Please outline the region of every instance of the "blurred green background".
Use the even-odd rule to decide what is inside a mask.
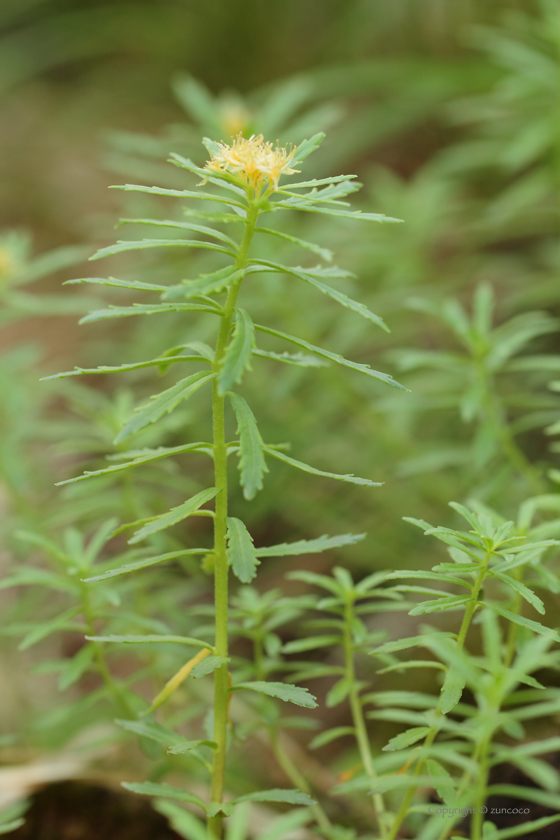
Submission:
[[[553,0],[276,0],[231,0],[135,2],[75,0],[4,0],[0,7],[0,275],[3,289],[0,466],[8,563],[30,551],[13,535],[23,527],[59,540],[65,527],[75,526],[87,533],[111,514],[127,521],[170,506],[205,479],[204,463],[181,473],[165,466],[134,475],[134,482],[103,480],[54,490],[53,482],[104,465],[116,432],[135,404],[161,387],[153,373],[132,374],[128,380],[38,382],[39,376],[66,369],[147,359],[179,340],[209,338],[209,324],[171,319],[161,323],[77,327],[78,317],[106,297],[59,287],[64,279],[95,274],[178,280],[215,267],[207,256],[123,256],[95,269],[79,261],[113,239],[117,216],[171,215],[170,204],[106,189],[111,184],[125,182],[193,187],[164,161],[171,150],[204,161],[201,137],[263,130],[268,137],[296,143],[316,130],[326,130],[327,139],[306,170],[306,176],[355,172],[364,184],[355,206],[404,219],[405,225],[364,227],[298,218],[296,233],[333,249],[338,264],[356,273],[339,286],[386,319],[392,331],[389,336],[286,279],[273,278],[247,290],[251,305],[267,323],[396,376],[412,391],[408,395],[335,371],[257,368],[244,387],[268,442],[291,441],[293,456],[335,472],[354,472],[386,483],[373,491],[311,479],[273,465],[264,492],[249,506],[236,488],[233,505],[249,524],[258,544],[346,531],[368,531],[368,539],[335,558],[360,574],[375,568],[428,564],[432,547],[400,519],[407,514],[443,524],[453,519],[446,502],[476,498],[511,518],[526,495],[553,491],[558,386],[548,387],[558,372],[560,133],[560,6]],[[188,407],[137,444],[178,443],[205,438],[208,414]],[[39,592],[6,602],[14,621],[46,608]],[[22,695],[33,706],[24,675],[20,688],[7,700],[6,719],[19,720]],[[275,583],[290,565],[272,560],[259,574],[264,586]],[[161,550],[201,536],[179,531],[162,537]],[[166,615],[165,598],[148,606],[155,616]],[[332,561],[324,555],[309,562],[319,569]],[[272,242],[269,254],[292,253]],[[2,667],[13,669],[13,651]]]

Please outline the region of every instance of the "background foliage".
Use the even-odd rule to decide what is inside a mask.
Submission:
[[[312,216],[299,221],[298,234],[336,252],[337,263],[355,273],[339,287],[383,317],[392,331],[388,335],[320,300],[290,277],[265,277],[250,303],[255,312],[277,310],[287,331],[392,373],[412,391],[406,395],[328,368],[311,377],[299,367],[255,371],[245,390],[266,440],[282,442],[288,435],[297,458],[338,473],[355,472],[386,484],[374,490],[296,476],[275,463],[264,492],[249,506],[239,492],[233,503],[260,545],[352,530],[369,536],[353,546],[306,560],[306,567],[321,572],[342,564],[358,579],[379,569],[432,568],[435,548],[403,516],[458,527],[449,499],[489,505],[511,520],[527,496],[549,497],[535,509],[555,509],[557,484],[559,263],[558,226],[560,13],[554,0],[440,3],[433,0],[294,2],[93,2],[28,0],[4,3],[0,13],[1,171],[2,389],[0,455],[5,571],[50,552],[59,575],[74,563],[89,563],[103,544],[103,522],[114,516],[124,523],[177,504],[186,489],[197,492],[205,464],[189,460],[189,473],[156,463],[130,478],[114,475],[53,490],[54,482],[104,465],[113,439],[135,403],[159,389],[150,369],[115,378],[57,380],[38,385],[38,377],[62,370],[154,358],[168,345],[208,338],[204,320],[186,334],[182,319],[76,327],[78,317],[102,302],[93,286],[59,288],[62,280],[93,273],[79,261],[113,239],[114,218],[161,216],[170,212],[151,196],[106,191],[107,185],[125,181],[187,187],[182,175],[163,162],[172,150],[204,163],[201,135],[226,138],[240,129],[295,143],[317,130],[327,130],[327,140],[310,161],[306,178],[354,171],[364,184],[358,207],[404,219],[405,225],[363,229]],[[6,761],[43,746],[60,748],[91,723],[110,720],[112,710],[90,711],[84,690],[97,687],[86,655],[76,664],[78,633],[35,634],[33,622],[56,618],[67,608],[68,632],[85,594],[70,584],[46,604],[42,589],[31,585],[2,595],[11,630],[1,641],[5,691],[0,712],[8,733],[21,732],[19,746],[6,742]],[[176,587],[182,570],[155,572],[149,598],[137,579],[127,578],[121,597],[146,619],[136,632],[159,632],[171,619],[188,634],[199,621],[194,610],[185,619],[183,604],[199,601],[207,583],[197,561],[184,560],[190,589]],[[211,256],[117,256],[108,272],[150,283],[215,269]],[[186,407],[166,420],[164,444],[178,446],[186,423],[194,440],[204,440],[208,418]],[[271,560],[261,567],[258,588],[264,592],[302,564],[295,558]],[[416,622],[388,611],[372,615],[367,631],[401,631],[405,620],[412,636]],[[278,261],[291,257],[291,243],[271,237],[261,256]],[[355,758],[341,740],[329,747],[335,769],[348,769]],[[376,690],[399,690],[411,676],[392,671],[376,679]],[[239,621],[250,636],[252,603],[240,593]],[[161,548],[171,552],[192,536],[177,531]],[[155,663],[146,662],[144,694],[156,686]],[[72,717],[62,710],[57,685],[70,690]],[[323,713],[331,726],[346,723],[338,706]],[[170,673],[180,660],[174,652],[156,665]],[[115,601],[111,633],[127,618]],[[132,673],[129,656],[119,658],[120,677]],[[431,679],[418,673],[418,690],[429,690]],[[315,693],[322,696],[333,686],[326,678]],[[240,769],[250,778],[249,751]],[[148,430],[137,447],[154,443]],[[132,227],[125,237],[150,235]]]

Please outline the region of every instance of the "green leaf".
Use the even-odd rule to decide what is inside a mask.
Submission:
[[[100,366],[96,368],[84,369],[77,366],[72,371],[68,371],[44,377],[40,381],[54,380],[73,376],[84,375],[107,374],[125,372],[156,366],[160,367],[170,365],[179,362],[196,362],[207,361],[200,356],[194,355],[175,355],[162,357],[142,362],[120,365],[118,366]]]
[[[253,413],[244,398],[233,392],[228,392],[228,396],[232,404],[237,420],[237,433],[240,439],[239,454],[239,464],[241,484],[245,498],[249,500],[254,498],[257,492],[262,489],[264,473],[269,472],[264,456],[264,445]]]
[[[126,191],[146,192],[150,194],[193,199],[208,201],[212,201],[236,207],[245,210],[246,204],[225,196],[216,195],[202,191],[179,190],[162,188],[154,186],[150,187],[139,185],[125,184],[127,185],[115,185],[111,188]]]
[[[346,677],[344,677],[336,682],[334,686],[329,691],[326,696],[325,703],[328,708],[334,708],[346,699],[353,687],[352,681]]]
[[[339,726],[321,733],[312,739],[312,740],[309,744],[309,749],[316,749],[326,745],[339,738],[348,735],[355,736],[355,729],[350,726]]]
[[[133,537],[129,540],[129,544],[134,544],[139,542],[151,535],[174,525],[191,515],[196,511],[204,504],[216,496],[219,491],[217,488],[209,488],[200,492],[182,504],[172,509],[168,512],[151,520],[151,521],[135,533]]]
[[[350,361],[339,355],[313,345],[301,339],[273,329],[259,325],[255,325],[255,329],[259,331],[285,340],[321,357],[346,367],[360,372],[384,382],[389,385],[405,391],[408,390],[389,375],[372,369],[368,365],[360,364]]]
[[[171,801],[162,799],[154,803],[155,810],[164,815],[168,820],[170,825],[177,834],[187,840],[208,840],[206,826],[189,811],[181,806]]]
[[[312,467],[302,462],[300,462],[271,447],[264,446],[264,451],[268,454],[288,464],[308,473],[331,478],[338,480],[363,486],[376,487],[382,486],[382,483],[374,482],[370,480],[354,476],[353,474],[341,475],[323,471]]]
[[[441,690],[440,699],[440,708],[442,713],[446,714],[452,710],[459,702],[466,682],[465,675],[459,671],[459,669],[451,665],[447,673]]]
[[[431,728],[427,726],[421,726],[419,727],[414,727],[404,732],[389,740],[388,744],[383,749],[383,751],[397,751],[408,747],[427,736],[430,732]]]
[[[307,181],[290,183],[287,186],[290,191],[294,189],[313,188],[320,186],[327,185],[353,180],[358,176],[354,175],[339,175],[320,179],[315,179]]]
[[[250,369],[250,362],[255,342],[253,322],[247,312],[241,308],[237,308],[235,325],[233,337],[221,362],[221,368],[218,379],[218,392],[222,396],[236,383],[240,383],[245,370]]]
[[[91,583],[109,579],[126,574],[170,560],[190,555],[204,555],[208,553],[208,548],[194,548],[196,549],[181,550],[170,552],[141,560],[115,568],[101,574],[83,579],[84,583]]]
[[[491,602],[484,601],[484,605],[491,609],[498,614],[512,622],[531,630],[536,633],[552,639],[557,642],[560,642],[560,636],[556,631],[537,622],[533,621]]]
[[[141,737],[147,738],[156,742],[166,747],[170,747],[181,752],[185,752],[200,746],[216,747],[215,742],[206,740],[196,741],[190,741],[177,734],[172,730],[155,722],[139,721],[116,719],[115,723],[125,730],[130,731]]]
[[[229,561],[236,576],[242,583],[249,583],[256,576],[256,568],[260,562],[257,557],[253,543],[253,539],[242,521],[233,517],[227,517],[227,529],[228,551]]]
[[[173,89],[176,99],[194,122],[215,136],[220,136],[223,129],[218,102],[204,85],[190,75],[182,74],[173,80]]]
[[[90,277],[86,278],[78,278],[67,281],[62,285],[70,285],[85,284],[100,285],[112,287],[124,288],[130,290],[164,292],[168,291],[168,286],[164,285],[145,283],[138,281],[124,281],[113,277],[105,278],[97,278]]]
[[[170,388],[152,397],[149,403],[135,410],[133,415],[116,437],[114,442],[116,446],[128,437],[160,419],[164,415],[170,413],[184,400],[188,399],[201,387],[211,380],[215,375],[214,373],[198,372],[181,380]]]
[[[101,643],[134,644],[164,644],[174,643],[198,647],[212,651],[214,650],[214,646],[205,641],[189,636],[167,635],[155,635],[112,635],[90,636],[84,637],[89,641]]]
[[[342,305],[378,325],[388,332],[389,330],[383,319],[376,315],[362,304],[350,298],[341,292],[321,282],[309,272],[299,266],[295,267],[289,267],[273,262],[266,260],[260,260],[252,265],[252,270],[259,270],[262,265],[262,270],[288,274],[298,278],[306,282],[324,294],[332,298]]]
[[[560,814],[546,817],[526,822],[512,828],[502,829],[494,833],[488,835],[487,839],[485,834],[484,840],[508,840],[511,838],[522,836],[529,833],[535,833],[541,829],[556,822],[560,821]]]
[[[427,764],[428,769],[433,781],[434,787],[441,800],[447,805],[453,805],[456,798],[456,790],[455,783],[452,776],[448,772],[438,761],[432,759],[428,759]]]
[[[230,237],[224,233],[214,228],[189,222],[173,220],[163,220],[144,218],[121,218],[119,221],[119,226],[126,224],[136,224],[160,227],[168,227],[181,230],[187,230],[199,233],[213,237],[225,243],[231,249],[235,252],[237,248],[237,243]]]
[[[289,556],[318,553],[335,548],[354,544],[364,539],[365,534],[344,534],[339,536],[331,537],[324,535],[313,540],[301,540],[290,543],[284,543],[271,546],[256,548],[256,554],[259,557],[282,556]]]
[[[316,254],[326,261],[328,262],[332,261],[333,255],[332,251],[323,248],[314,243],[312,243],[281,231],[268,228],[257,227],[255,232],[269,234],[288,241]],[[291,189],[294,185],[290,185]]]
[[[326,136],[323,132],[315,133],[310,139],[305,140],[297,146],[292,165],[296,165],[300,163],[318,148]]]
[[[196,795],[167,784],[163,784],[147,782],[139,783],[131,783],[121,782],[122,787],[134,793],[151,796],[158,796],[175,799],[192,804],[197,805],[205,811],[207,810],[206,806],[202,799]]]
[[[238,797],[233,800],[233,804],[245,802],[279,802],[297,805],[302,805],[307,806],[316,804],[314,800],[308,795],[300,790],[292,789],[272,789],[258,791]]]
[[[146,452],[146,455],[141,454],[133,460],[94,471],[85,471],[82,475],[59,482],[54,486],[60,486],[73,483],[95,477],[114,473],[130,469],[134,467],[166,458],[175,455],[190,452],[208,452],[210,445],[203,442],[196,443],[175,447],[160,447],[150,450],[139,450],[139,452]],[[128,453],[119,453],[120,458]]]
[[[545,609],[544,604],[540,598],[531,590],[521,582],[508,575],[492,570],[492,575],[498,578],[517,592],[541,614],[545,614]]]
[[[428,647],[430,642],[430,637],[426,634],[397,640],[391,642],[387,642],[373,649],[369,654],[373,655],[397,652],[414,647]],[[439,633],[436,635],[449,639],[455,638],[454,634],[448,632],[444,633]]]
[[[206,304],[190,303],[156,304],[150,305],[136,304],[127,307],[111,306],[105,309],[99,310],[92,312],[80,319],[79,324],[92,323],[100,320],[134,316],[173,313],[186,311],[205,312],[213,314],[220,314],[220,309],[213,301],[213,305]]]
[[[1,823],[0,826],[0,834],[8,834],[25,824],[25,820],[23,818],[19,818],[9,822]]]
[[[317,708],[316,698],[308,692],[307,688],[276,682],[253,681],[249,682],[240,683],[231,687],[229,691],[234,691],[246,689],[252,690],[300,706],[307,708]]]
[[[83,674],[87,671],[95,655],[95,649],[93,645],[87,644],[82,647],[67,664],[60,676],[58,684],[59,691],[64,691],[79,680]]]
[[[327,647],[331,648],[334,645],[341,644],[343,640],[342,637],[334,635],[327,635],[323,636],[318,636],[299,638],[286,643],[282,648],[283,652],[288,654]]]
[[[206,676],[212,673],[223,665],[229,663],[230,659],[226,657],[217,656],[213,655],[214,656],[208,656],[196,665],[191,672],[191,676],[196,679]]]
[[[190,298],[203,295],[215,294],[223,291],[233,283],[240,279],[244,276],[245,271],[237,269],[232,265],[209,274],[202,274],[198,279],[190,281],[185,280],[179,285],[170,287],[162,297],[164,300],[177,298]]]
[[[423,602],[409,611],[409,615],[422,615],[449,609],[453,609],[467,604],[471,600],[470,596],[448,596],[439,598],[432,600],[428,600]],[[412,591],[415,591],[416,587],[406,587]]]
[[[325,367],[329,364],[316,357],[307,355],[301,353],[291,354],[287,352],[277,353],[270,351],[264,351],[255,347],[252,354],[259,357],[271,359],[280,362],[303,367]]]
[[[398,570],[384,575],[384,580],[397,579],[424,579],[435,580],[439,582],[446,582],[462,586],[472,590],[472,585],[461,579],[461,578],[429,571],[402,570]]]
[[[231,248],[214,243],[201,240],[191,240],[173,239],[171,240],[147,239],[142,240],[126,241],[119,241],[114,245],[99,249],[89,260],[95,260],[125,252],[136,250],[164,247],[184,247],[197,249],[212,250],[231,256],[234,254]]]

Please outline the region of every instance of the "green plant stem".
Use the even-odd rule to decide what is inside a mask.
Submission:
[[[298,789],[311,796],[312,792],[310,786],[305,778],[290,758],[286,752],[280,741],[278,731],[275,726],[268,727],[270,741],[274,754],[278,762],[294,786]],[[311,807],[311,809],[318,824],[321,829],[326,830],[332,827],[329,819],[321,806],[317,803]]]
[[[486,792],[488,784],[489,767],[488,762],[488,756],[490,739],[486,738],[480,746],[480,754],[478,766],[477,782],[474,811],[471,823],[471,836],[472,840],[481,840],[484,821],[484,815],[482,808],[486,801]]]
[[[363,713],[363,709],[355,674],[353,641],[352,640],[352,625],[354,616],[353,603],[349,602],[345,607],[344,640],[345,670],[345,676],[350,686],[349,699],[356,737],[362,763],[367,776],[373,780],[377,778],[374,766],[367,729]],[[382,795],[375,792],[371,797],[382,837],[386,836],[382,816],[385,810],[384,801]]]
[[[123,714],[126,718],[133,719],[137,717],[121,687],[114,680],[107,663],[104,650],[102,644],[95,642],[90,642],[94,648],[94,655],[98,673]],[[95,617],[92,609],[88,585],[81,581],[80,586],[83,613],[87,630],[87,636],[96,636]]]
[[[217,656],[228,658],[228,579],[229,573],[226,541],[228,508],[227,453],[225,434],[225,397],[219,393],[217,377],[230,337],[242,277],[230,286],[224,308],[216,344],[213,368],[216,375],[213,381],[212,404],[215,486],[219,491],[216,497],[214,526],[215,652]],[[214,740],[217,744],[212,765],[211,790],[211,802],[222,803],[223,796],[227,741],[229,681],[227,663],[215,670],[214,687]],[[246,269],[250,245],[254,234],[258,211],[257,204],[249,202],[243,236],[236,260],[237,269]],[[208,822],[209,836],[216,839],[222,836],[222,816],[210,817]]]
[[[472,590],[470,601],[466,604],[465,611],[457,639],[457,648],[462,649],[464,645],[470,624],[477,606],[479,594],[486,576],[488,564],[492,553],[488,551],[477,577]],[[411,802],[416,792],[416,786],[411,786],[408,790],[398,811],[388,836],[386,840],[395,840],[398,834],[401,825],[406,817]],[[435,711],[435,722],[425,740],[423,746],[424,753],[431,747],[439,729],[439,720],[442,716],[441,699]],[[426,763],[426,758],[419,758],[413,776],[421,776]]]
[[[517,444],[506,417],[504,409],[497,395],[497,389],[495,377],[487,370],[484,357],[478,360],[478,371],[485,393],[485,407],[495,429],[496,438],[505,457],[517,473],[523,477],[533,492],[540,494],[545,492],[545,486],[540,476]]]

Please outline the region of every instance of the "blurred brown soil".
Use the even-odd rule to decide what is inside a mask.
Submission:
[[[35,794],[31,807],[25,817],[25,825],[10,834],[11,840],[180,840],[180,836],[169,827],[166,819],[151,808],[148,800],[142,797],[80,782],[64,782],[48,786]]]

